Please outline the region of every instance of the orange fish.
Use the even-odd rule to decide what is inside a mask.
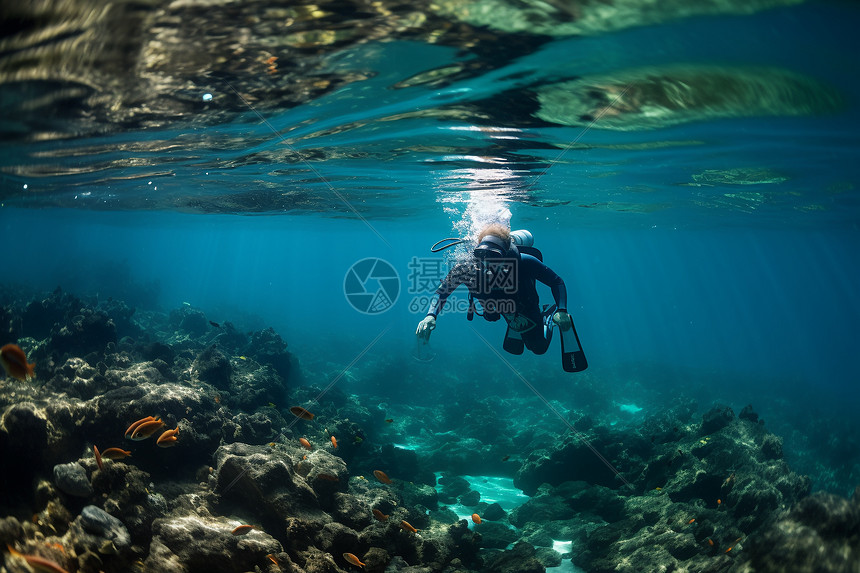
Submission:
[[[391,484],[392,480],[386,475],[386,473],[380,470],[374,470],[373,473],[376,478],[382,483],[387,484]]]
[[[152,416],[148,416],[132,423],[126,431],[124,435],[125,438],[130,439],[134,431],[142,424],[147,422],[156,421],[157,419]]]
[[[471,516],[472,521],[476,524],[480,524],[482,523],[482,519],[481,518],[477,513],[473,513]]]
[[[358,559],[358,557],[351,553],[343,553],[343,557],[346,561],[352,565],[360,567],[365,567],[365,564]]]
[[[695,522],[695,518],[690,519],[687,523],[688,523],[688,525],[695,523],[693,522]]]
[[[99,470],[103,470],[104,468],[102,457],[97,447],[94,444],[93,448],[94,454]]]
[[[325,481],[338,482],[339,478],[333,475],[324,473],[321,473],[317,475],[316,479],[320,479]]]
[[[176,444],[178,440],[178,426],[177,428],[163,432],[156,442],[158,446],[163,448],[170,447]]]
[[[389,419],[385,419],[385,423],[390,424],[394,422],[395,421],[391,418],[387,418]]]
[[[231,533],[236,536],[244,535],[250,532],[250,531],[256,527],[253,525],[240,525],[235,528]]]
[[[268,554],[266,557],[275,565],[280,567],[280,565],[278,561],[273,554]]]
[[[417,533],[418,529],[415,528],[405,520],[402,520],[400,523],[401,528],[406,531],[413,533]]]
[[[165,426],[165,423],[159,419],[145,422],[135,428],[131,434],[130,439],[136,441],[144,440],[152,436],[162,428]]]
[[[107,449],[101,453],[102,458],[116,460],[131,456],[131,452],[126,450],[121,449],[112,447]]]
[[[298,406],[294,406],[289,409],[292,414],[297,417],[301,419],[308,420],[312,420],[315,415],[307,410]]]
[[[7,545],[8,551],[14,556],[25,560],[30,567],[36,571],[43,573],[69,573],[56,563],[38,556],[32,555],[25,555],[15,550],[11,545]]]
[[[383,514],[380,510],[376,509],[372,510],[373,515],[378,521],[383,522],[388,520],[389,516],[385,514]]]
[[[217,393],[214,396],[214,400],[216,404],[220,404],[221,400],[221,395]]]
[[[35,364],[28,364],[24,351],[17,344],[7,344],[0,349],[0,361],[7,375],[13,377],[22,381],[26,381],[35,376],[34,371]]]
[[[722,502],[721,503],[721,499],[717,499],[717,505],[720,506]]]
[[[710,538],[707,539],[707,540],[710,546],[714,546],[714,541]]]
[[[300,444],[308,450],[312,450],[312,447],[309,441],[305,438],[300,438],[299,440]]]
[[[337,449],[338,445],[335,436],[331,436],[330,440],[334,449]]]

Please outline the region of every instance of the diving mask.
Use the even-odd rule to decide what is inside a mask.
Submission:
[[[486,235],[473,252],[475,257],[482,261],[488,259],[500,259],[507,256],[509,248],[507,242],[498,237],[491,235]]]

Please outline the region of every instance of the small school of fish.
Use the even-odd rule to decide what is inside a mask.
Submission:
[[[152,416],[148,416],[145,418],[139,419],[130,425],[124,434],[125,438],[137,441],[143,440],[149,437],[166,424],[160,419]]]
[[[148,416],[132,423],[125,432],[124,437],[134,441],[142,441],[156,434],[165,424],[161,419],[152,416]],[[131,456],[133,452],[116,447],[111,447],[101,452],[96,445],[93,445],[93,452],[99,470],[104,470],[104,460],[120,460]],[[157,446],[164,448],[173,446],[178,442],[179,428],[165,430],[156,440]]]
[[[14,344],[8,344],[0,348],[0,361],[7,375],[23,381],[28,381],[34,377],[35,364],[29,364],[22,349]],[[134,441],[143,441],[153,436],[165,427],[163,420],[150,415],[133,422],[125,431],[124,438]],[[7,545],[8,550],[14,557],[22,559],[34,570],[49,573],[69,573],[59,565],[40,556],[23,554],[14,549],[11,545]],[[104,460],[120,460],[131,456],[133,452],[116,447],[112,447],[100,452],[97,446],[93,445],[93,452],[99,470],[104,470]],[[157,439],[156,444],[163,448],[174,446],[179,440],[179,427],[163,431]],[[316,416],[304,408],[296,406],[290,408],[290,412],[299,419],[310,421]],[[362,568],[367,566],[353,553],[343,553],[344,560],[351,565]],[[233,529],[231,533],[235,536],[246,535],[258,526],[245,524]],[[379,482],[388,485],[393,483],[386,473],[375,469],[373,473]],[[419,530],[403,519],[399,527],[405,531],[415,534]],[[381,522],[387,521],[389,516],[374,508],[372,512],[375,519]],[[339,481],[336,476],[320,473],[316,478],[330,481]],[[299,443],[308,450],[313,449],[307,438],[299,438]],[[330,439],[333,449],[337,449],[338,445],[336,438],[332,435]],[[481,518],[476,514],[472,514],[472,520],[477,524],[481,523]],[[278,565],[277,559],[272,555],[267,555],[272,564]],[[387,419],[385,423],[392,423],[393,419]],[[220,396],[216,396],[216,402],[220,402]]]
[[[28,381],[35,377],[35,364],[29,363],[23,350],[17,344],[7,344],[0,349],[0,362],[7,376],[23,381]],[[134,422],[124,432],[124,438],[134,441],[143,441],[155,435],[166,426],[163,419],[149,415]],[[9,553],[16,558],[23,559],[33,570],[49,573],[69,573],[58,564],[36,555],[23,554],[14,549],[11,545],[7,545]],[[133,452],[116,447],[109,447],[102,452],[93,444],[93,452],[99,470],[104,470],[104,460],[120,460],[131,456]],[[174,446],[179,440],[179,427],[163,431],[156,440],[157,446],[164,448]],[[295,406],[288,409],[292,414],[301,420],[312,421],[316,415],[304,408]],[[244,524],[234,528],[231,532],[235,537],[245,535],[259,526]],[[343,553],[344,560],[351,565],[362,568],[367,566],[353,553]],[[386,473],[375,469],[373,473],[379,482],[388,485],[393,483]],[[403,519],[399,525],[405,531],[415,534],[419,530]],[[374,508],[372,512],[375,519],[381,522],[387,521],[389,516]],[[322,473],[317,475],[317,479],[336,482],[340,480],[335,476]],[[299,442],[306,450],[311,450],[312,446],[307,438],[299,438]],[[335,436],[331,435],[330,440],[333,450],[339,447]],[[472,514],[472,520],[477,524],[481,523],[481,518],[476,514]],[[274,565],[279,565],[274,555],[266,555]],[[220,395],[216,393],[215,402],[220,404]],[[209,322],[213,327],[220,328],[220,324]],[[390,425],[394,420],[389,418],[384,421]]]
[[[293,406],[288,409],[295,417],[302,420],[311,421],[315,418],[315,414],[300,406]],[[342,555],[344,560],[349,564],[364,569],[367,565],[361,561],[357,555],[347,552]],[[382,470],[374,470],[373,474],[380,483],[388,485],[393,484],[393,480]],[[400,529],[409,533],[417,534],[419,530],[403,519],[399,524]],[[374,508],[371,513],[378,522],[388,522],[389,516],[378,509]],[[314,479],[335,482],[339,481],[339,477],[324,473],[318,473]],[[308,438],[302,437],[297,440],[301,446],[307,450],[312,450],[312,446]],[[329,435],[333,451],[338,448],[338,442],[334,435]],[[481,519],[477,514],[473,514],[472,518],[475,523],[480,523]],[[385,423],[392,423],[394,419],[386,419]],[[304,455],[302,461],[308,458]],[[248,528],[252,526],[239,526]],[[235,529],[233,534],[237,534]]]
[[[125,432],[125,438],[135,441],[141,441],[153,436],[160,430],[165,427],[165,423],[159,418],[148,416],[132,423]],[[170,447],[176,444],[178,440],[179,428],[169,429],[165,431],[157,438],[156,443],[159,447]],[[131,454],[114,447],[112,455],[116,455],[120,458]]]

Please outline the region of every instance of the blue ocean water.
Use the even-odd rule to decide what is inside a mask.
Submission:
[[[854,3],[822,1],[779,7],[750,14],[699,15],[589,35],[533,38],[520,34],[494,58],[473,47],[403,38],[368,39],[325,52],[324,71],[360,76],[328,92],[288,105],[245,94],[242,73],[185,88],[192,112],[176,120],[87,131],[72,124],[62,137],[23,135],[11,126],[20,118],[5,114],[0,171],[0,241],[7,248],[0,288],[26,297],[58,287],[81,296],[120,299],[143,311],[196,307],[218,324],[229,320],[245,330],[274,327],[301,365],[305,383],[324,385],[361,357],[337,383],[342,392],[424,407],[434,407],[440,385],[476,397],[534,400],[524,378],[547,400],[630,424],[683,398],[693,398],[703,411],[718,403],[739,410],[751,403],[773,432],[784,437],[788,464],[813,478],[814,487],[847,496],[860,479],[858,444],[860,283],[860,204],[856,163],[860,140],[860,79],[855,31],[860,11]],[[497,357],[505,328],[452,309],[441,314],[423,362],[415,360],[415,328],[439,279],[431,270],[451,263],[428,248],[440,238],[470,236],[507,209],[514,229],[530,229],[547,262],[566,282],[572,316],[590,364],[586,373],[562,372],[557,339],[544,356]],[[708,113],[720,105],[703,104],[697,115],[667,114],[651,125],[647,103],[631,123],[612,124],[612,115],[565,125],[538,118],[539,94],[544,87],[581,78],[613,79],[629,88],[639,71],[708,68],[772,80],[763,70],[777,69],[815,81],[814,98],[789,80],[757,98],[740,99],[730,113]],[[396,299],[381,312],[360,312],[348,297],[345,279],[354,264],[370,257],[390,263],[400,281]],[[8,75],[0,89],[11,110],[22,109],[17,85]],[[417,82],[416,75],[472,65],[477,71]],[[841,436],[841,446],[825,447],[820,442],[829,432]],[[540,425],[564,427],[548,410]],[[746,116],[742,106],[767,105]],[[364,287],[374,294],[382,288],[371,281]]]
[[[860,377],[856,360],[858,304],[857,232],[851,229],[655,228],[570,228],[562,221],[532,216],[518,221],[533,231],[548,263],[566,279],[570,308],[590,364],[587,372],[578,375],[562,372],[555,340],[547,355],[512,357],[510,363],[546,396],[578,409],[621,414],[618,404],[634,403],[652,413],[681,396],[696,398],[702,408],[724,402],[737,410],[751,403],[772,427],[786,429],[831,420],[840,433],[854,432],[853,414],[860,400],[856,382]],[[409,280],[415,257],[440,260],[427,249],[447,229],[444,217],[417,216],[407,225],[397,220],[371,222],[388,246],[361,221],[302,216],[259,217],[9,209],[2,228],[5,244],[20,244],[16,255],[29,266],[26,274],[8,278],[7,286],[92,294],[124,300],[134,307],[168,310],[190,303],[216,322],[231,321],[248,329],[274,327],[316,383],[346,367],[380,333],[384,337],[362,358],[375,368],[338,384],[344,391],[389,396],[391,400],[421,403],[423,390],[433,401],[439,377],[457,379],[470,394],[529,397],[529,392],[487,346],[483,338],[500,347],[505,328],[499,323],[467,322],[461,308],[442,313],[430,344],[436,358],[427,365],[413,361],[415,324],[423,317],[430,292]],[[400,296],[391,309],[376,315],[359,314],[344,295],[344,279],[352,264],[369,256],[389,262],[401,277]],[[582,377],[603,389],[599,395],[581,389]],[[542,287],[541,295],[551,301],[550,290]],[[840,460],[850,469],[854,460]]]

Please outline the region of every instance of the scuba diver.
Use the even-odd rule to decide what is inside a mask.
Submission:
[[[545,353],[550,343],[554,325],[559,325],[562,341],[562,366],[568,372],[579,372],[588,366],[570,315],[567,311],[567,294],[563,279],[543,262],[541,252],[533,246],[533,238],[530,232],[522,230],[512,232],[503,224],[492,224],[483,229],[478,237],[478,244],[469,258],[455,265],[438,287],[426,315],[417,326],[416,335],[426,344],[449,295],[461,285],[466,285],[469,292],[469,304],[467,319],[471,321],[475,313],[492,322],[505,318],[507,329],[503,347],[509,353],[522,354],[525,347],[537,355]],[[541,307],[535,283],[540,281],[551,289],[556,304]],[[445,239],[436,244],[430,251],[437,252],[464,241],[457,239]],[[439,248],[439,244],[449,240],[456,241]],[[483,313],[478,313],[478,303]]]

